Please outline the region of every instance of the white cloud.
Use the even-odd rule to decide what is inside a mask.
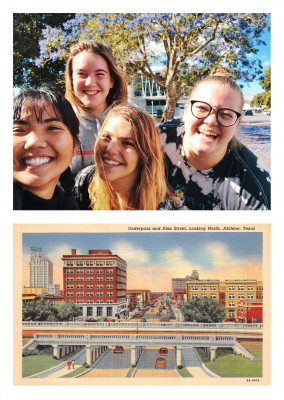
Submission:
[[[114,243],[112,247],[112,253],[117,254],[123,259],[127,262],[128,266],[130,266],[130,264],[134,264],[136,266],[142,265],[146,263],[149,263],[149,259],[150,259],[148,252],[143,249],[140,248],[135,246],[130,242],[126,240],[121,240]]]

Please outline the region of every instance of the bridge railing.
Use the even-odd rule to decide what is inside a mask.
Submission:
[[[40,333],[34,335],[34,339],[40,343],[64,345],[71,344],[79,344],[83,345],[92,344],[103,344],[112,345],[117,344],[126,345],[133,344],[140,345],[144,343],[160,345],[164,344],[187,345],[185,344],[199,343],[199,345],[206,343],[210,344],[231,346],[235,345],[236,341],[236,336],[208,335],[197,336],[181,335],[176,335],[174,334],[170,335],[164,334],[166,335],[128,334],[102,334],[98,335],[86,334],[81,335],[75,334],[52,334]]]
[[[59,322],[37,321],[23,321],[22,324],[23,327],[40,327],[44,326],[53,327],[81,327],[104,328],[109,327],[122,329],[123,328],[140,329],[138,328],[148,329],[163,328],[168,329],[170,328],[177,329],[229,329],[227,330],[236,329],[262,329],[264,324],[255,323],[251,323],[247,324],[243,323],[205,323],[183,322],[95,322],[71,321]]]

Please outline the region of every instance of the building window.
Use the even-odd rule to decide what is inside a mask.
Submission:
[[[106,269],[106,273],[113,273],[113,269]]]
[[[88,299],[87,298],[86,303],[93,303],[93,299]]]
[[[83,303],[83,300],[76,300],[76,303]]]
[[[96,281],[103,281],[103,277],[96,277]]]
[[[112,317],[112,307],[107,307],[107,317]]]
[[[93,307],[87,307],[87,317],[93,316]]]
[[[101,307],[97,307],[97,317],[99,317],[103,315],[103,308]]]
[[[84,273],[84,269],[81,269],[77,268],[76,270],[76,274],[83,274]]]
[[[97,284],[95,285],[96,289],[103,289],[103,284]]]
[[[254,295],[252,294],[248,294],[247,297],[247,299],[253,299],[254,297]]]
[[[72,273],[73,275],[74,271],[75,270],[67,268],[66,271],[67,274],[71,274]]]
[[[107,284],[106,287],[106,289],[113,289],[113,284]]]
[[[244,290],[244,286],[238,286],[238,290]]]
[[[197,294],[193,294],[192,297],[192,299],[198,298],[198,295]]]
[[[93,284],[87,284],[86,287],[86,289],[93,289]]]
[[[201,290],[207,290],[207,286],[201,286]]]
[[[235,303],[233,302],[229,302],[229,306],[235,306]]]
[[[254,288],[252,286],[248,286],[247,289],[248,291],[252,291]]]
[[[202,297],[205,298],[208,296],[206,294],[202,294]]]
[[[234,299],[235,298],[235,294],[229,294],[229,299]]]
[[[76,292],[76,297],[83,297],[84,293],[85,292]]]
[[[89,277],[91,276],[87,276],[86,279],[86,281],[93,281],[93,276]]]
[[[212,294],[209,296],[213,299],[216,299],[216,294]]]
[[[229,291],[234,290],[235,290],[235,286],[229,286]]]
[[[229,310],[228,315],[229,313],[229,317],[235,317],[235,311],[233,310]]]
[[[76,289],[84,289],[84,285],[82,284],[76,284]]]
[[[238,298],[240,299],[244,299],[244,294],[238,294]]]
[[[216,290],[216,286],[210,286],[210,290]]]
[[[66,289],[74,289],[74,285],[72,284],[67,284]]]
[[[66,295],[68,297],[73,297],[73,292],[67,292]]]
[[[94,296],[94,292],[86,292],[86,296],[89,297]]]
[[[106,293],[107,297],[109,297],[113,296],[113,292],[108,292]]]
[[[113,276],[106,276],[106,281],[113,281]]]
[[[102,297],[103,296],[103,292],[97,292],[94,294],[98,297]]]
[[[67,276],[66,281],[70,281],[68,282],[73,281],[74,281],[74,277],[68,277]]]
[[[93,274],[94,270],[92,269],[86,269],[86,273],[89,274]]]

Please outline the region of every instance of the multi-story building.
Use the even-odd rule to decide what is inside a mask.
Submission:
[[[207,297],[215,300],[226,309],[226,319],[228,318],[237,320],[238,316],[238,302],[241,300],[252,301],[257,299],[257,294],[263,293],[263,287],[262,282],[252,279],[238,279],[226,280],[222,282],[218,280],[203,280],[191,280],[187,281],[187,301],[191,300],[195,298]]]
[[[42,249],[37,247],[31,247],[31,258],[29,264],[29,287],[33,288],[38,288],[47,287],[47,285],[53,283],[53,264],[50,259],[46,258],[42,253]]]
[[[186,297],[186,295],[187,281],[192,280],[199,280],[199,275],[197,270],[193,270],[191,275],[190,276],[188,275],[184,278],[172,278],[172,297],[179,303],[183,303]]]
[[[47,294],[53,295],[55,296],[59,296],[60,294],[60,285],[58,284],[48,284],[47,287]]]
[[[207,297],[216,300],[219,304],[219,284],[220,284],[219,280],[191,280],[187,282],[187,301],[197,298]]]
[[[123,316],[126,312],[126,278],[127,264],[122,258],[106,249],[101,250],[89,250],[88,254],[77,254],[75,249],[71,249],[71,255],[62,255],[63,267],[63,293],[65,301],[72,301],[80,306],[84,318],[89,317],[118,317]]]
[[[238,322],[243,323],[262,323],[263,321],[263,302],[258,300],[254,301],[248,300],[240,300],[238,303],[238,317],[237,315]]]
[[[225,293],[225,298],[226,318],[232,318],[237,319],[238,315],[238,302],[241,300],[256,300],[257,284],[257,280],[251,279],[235,279],[231,280],[226,280],[220,284],[220,291]]]

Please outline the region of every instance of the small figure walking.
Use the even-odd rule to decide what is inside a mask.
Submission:
[[[70,365],[72,365],[72,369],[76,368],[75,367],[75,362],[76,361],[72,360],[72,364]]]
[[[70,363],[71,363],[69,358],[68,357],[67,364],[67,368],[69,371],[70,367]]]

